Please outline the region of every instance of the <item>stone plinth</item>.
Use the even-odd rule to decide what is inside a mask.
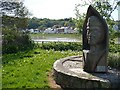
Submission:
[[[106,73],[90,73],[83,71],[83,67],[82,66],[83,60],[82,56],[70,56],[72,57],[67,57],[56,61],[53,66],[54,72],[54,78],[57,84],[58,84],[63,88],[120,88],[120,72],[119,72],[115,70],[108,70],[108,72]]]

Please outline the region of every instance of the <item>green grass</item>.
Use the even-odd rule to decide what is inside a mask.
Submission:
[[[22,52],[21,52],[14,54],[4,54],[2,58],[2,87],[5,88],[50,88],[49,84],[48,83],[48,73],[52,70],[53,64],[55,61],[61,58],[68,57],[66,56],[80,55],[83,53],[79,50],[81,52],[69,50],[63,51],[55,51],[51,49],[49,50],[45,50],[38,48],[36,49],[30,51]],[[112,54],[114,53],[113,52],[109,53],[108,61],[108,65],[112,67],[120,69],[120,61],[119,53],[120,52]],[[48,46],[49,46],[47,42],[46,44]],[[62,46],[61,42],[60,45],[61,46]],[[75,47],[77,46],[72,45]],[[67,47],[66,45],[65,47]]]
[[[30,34],[31,38],[40,38],[44,39],[51,38],[69,38],[80,39],[81,41],[81,35],[79,34],[47,34],[40,33],[36,34]]]
[[[48,83],[48,73],[52,70],[53,64],[56,60],[69,56],[75,55],[79,55],[82,53],[80,52],[74,52],[70,50],[66,51],[59,51],[49,50],[36,49],[26,52],[22,52],[14,54],[9,54],[3,55],[2,63],[2,88],[48,88],[50,87]]]

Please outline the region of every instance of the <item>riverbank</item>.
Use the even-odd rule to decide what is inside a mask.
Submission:
[[[82,38],[83,37],[79,34],[49,34],[40,33],[36,34],[29,34],[32,39],[50,39],[54,38],[52,39],[57,38],[65,38],[76,39],[81,40]]]

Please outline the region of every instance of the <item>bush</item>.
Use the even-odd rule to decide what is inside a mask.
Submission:
[[[2,33],[3,37],[1,38],[3,38],[2,45],[2,52],[3,54],[8,53],[6,54],[11,53],[15,53],[19,51],[24,51],[25,50],[32,49],[34,46],[34,44],[31,40],[27,34],[17,30],[14,28],[12,29],[5,27],[3,28],[2,29]]]
[[[111,67],[116,68],[120,70],[120,56],[118,55],[119,53],[118,54],[116,53],[112,54],[114,53],[109,53],[108,58],[108,65]]]
[[[81,43],[73,42],[70,43],[66,42],[68,43],[64,42],[50,42],[46,43],[42,43],[41,48],[43,49],[47,49],[48,50],[53,49],[59,51],[66,50],[81,51],[82,51],[82,44]],[[120,71],[120,56],[118,55],[120,51],[120,45],[115,44],[111,44],[109,47],[108,63],[109,66],[115,68],[119,69]]]
[[[40,46],[44,49],[48,49],[49,51],[49,49],[60,50],[60,51],[65,50],[70,50],[68,49],[72,50],[76,50],[80,51],[81,50],[82,52],[82,44],[77,42],[48,42],[46,43],[42,42],[42,46]],[[115,53],[120,52],[120,45],[116,44],[110,44],[109,47],[109,52]]]
[[[71,50],[75,51],[73,50],[81,51],[82,50],[82,46],[81,43],[73,42],[49,42],[47,43],[42,43],[41,49],[42,48],[43,49],[47,49],[48,50],[53,49],[57,51],[62,51],[65,50],[63,51],[67,50]]]
[[[109,47],[109,52],[115,53],[120,52],[120,45],[118,44],[110,44]]]

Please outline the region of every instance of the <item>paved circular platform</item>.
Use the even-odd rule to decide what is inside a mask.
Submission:
[[[114,69],[109,69],[107,73],[89,73],[84,71],[82,65],[83,61],[82,56],[70,56],[72,57],[67,57],[56,61],[53,66],[54,72],[54,78],[57,84],[59,84],[61,87],[66,88],[120,88],[120,72]]]

